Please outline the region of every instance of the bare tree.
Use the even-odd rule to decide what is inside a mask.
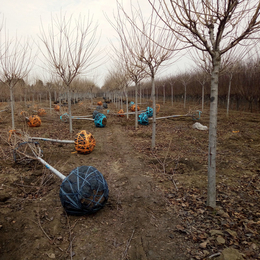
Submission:
[[[6,32],[4,36],[3,42],[0,49],[0,58],[1,56],[0,63],[1,64],[0,71],[0,78],[3,83],[9,87],[10,93],[10,98],[12,121],[12,129],[15,129],[14,112],[14,90],[17,83],[28,75],[34,64],[34,61],[36,57],[33,53],[29,40],[24,40],[16,38],[11,40]]]
[[[51,72],[57,74],[63,81],[67,88],[68,100],[68,106],[70,131],[72,134],[71,102],[71,83],[78,75],[86,72],[93,64],[95,56],[94,54],[97,44],[97,40],[96,36],[97,30],[97,25],[93,26],[93,17],[88,17],[86,21],[85,17],[82,18],[80,15],[77,19],[73,20],[71,15],[68,19],[60,13],[60,16],[52,17],[50,26],[47,32],[44,30],[43,23],[41,26],[41,32],[40,39],[45,47],[45,51],[41,49],[43,55],[46,59]]]
[[[190,46],[194,47],[203,52],[208,52],[211,58],[212,67],[211,74],[210,120],[209,129],[208,164],[208,194],[207,205],[213,208],[216,208],[216,161],[217,119],[218,87],[220,64],[222,55],[241,42],[242,40],[249,39],[254,33],[259,31],[260,25],[259,20],[260,2],[256,0],[245,0],[241,1],[233,0],[204,1],[190,0],[148,0],[162,20],[174,34],[179,36],[181,40]]]
[[[137,9],[131,6],[131,12],[129,15],[125,12],[123,7],[118,2],[118,12],[117,14],[119,23],[118,24],[117,31],[120,37],[122,45],[124,45],[128,52],[136,61],[140,61],[144,65],[144,71],[150,76],[152,84],[152,95],[151,93],[153,104],[152,141],[151,148],[155,148],[156,126],[156,111],[155,88],[155,77],[158,71],[166,61],[169,61],[173,56],[173,51],[177,45],[177,39],[170,31],[166,29],[165,25],[161,23],[158,17],[152,9],[151,15],[146,21],[143,16],[140,7]]]

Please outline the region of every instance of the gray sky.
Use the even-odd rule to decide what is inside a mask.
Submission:
[[[63,14],[69,15],[73,14],[73,17],[80,15],[84,16],[93,15],[93,22],[98,24],[98,32],[101,36],[98,49],[105,49],[106,51],[102,52],[104,56],[110,51],[110,44],[108,40],[109,39],[116,43],[117,34],[104,16],[104,13],[113,20],[113,12],[116,13],[116,0],[36,0],[25,0],[21,1],[13,0],[0,0],[0,15],[4,17],[6,24],[6,28],[10,35],[10,36],[27,37],[32,37],[35,41],[39,41],[41,21],[46,29],[47,30],[49,23],[50,25],[51,16],[54,16],[62,11]],[[85,77],[90,79],[94,79],[95,83],[101,87],[103,83],[104,79],[112,62],[108,61],[89,73]],[[47,73],[43,71],[42,64],[39,59],[30,74],[31,78],[41,78]],[[143,11],[144,16],[149,16],[149,4],[147,0],[132,0],[133,6],[138,2]],[[186,60],[186,64],[180,61],[176,65],[163,74],[173,75],[179,72],[179,67],[183,69],[187,64],[188,60]],[[124,0],[123,4],[127,12],[129,10],[130,0]]]

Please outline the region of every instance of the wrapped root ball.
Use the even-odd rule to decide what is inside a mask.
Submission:
[[[69,122],[69,114],[68,113],[64,113],[64,114],[60,116],[60,119],[64,122]]]
[[[153,115],[153,109],[151,107],[147,107],[146,109],[146,113],[148,117],[152,117]]]
[[[135,112],[135,106],[136,108],[135,104],[133,104],[130,109],[132,112]],[[139,112],[140,108],[137,104],[137,109]]]
[[[97,104],[98,106],[102,106],[102,102],[100,101],[98,101]]]
[[[75,144],[75,150],[79,153],[84,154],[88,154],[92,152],[93,151],[96,144],[95,138],[94,137],[91,133],[86,131],[87,130],[82,130],[77,134],[74,142]]]
[[[98,113],[95,117],[94,122],[96,127],[105,127],[106,123],[107,123],[107,119],[105,115],[101,113]]]
[[[158,113],[160,110],[160,105],[158,104],[156,104],[156,112]]]
[[[39,127],[41,124],[41,120],[39,116],[35,115],[31,116],[30,116],[27,122],[28,126],[33,127]]]
[[[129,107],[130,109],[133,104],[134,106],[134,102],[132,100],[129,104]]]
[[[138,116],[138,120],[139,124],[144,125],[148,125],[149,123],[149,121],[147,113],[142,113]]]
[[[96,115],[99,113],[101,113],[96,110],[94,110],[93,115],[93,119],[95,119]]]
[[[123,112],[124,113],[123,109],[120,109],[118,112],[118,116],[120,117],[124,117],[124,116]]]
[[[59,105],[55,105],[54,108],[54,110],[58,112],[59,110],[60,112],[60,106]]]
[[[91,166],[81,166],[74,169],[63,181],[60,188],[60,199],[63,206],[65,210],[68,214],[75,215],[84,215],[94,213],[103,208],[108,199],[109,191],[107,183],[102,174],[95,168]]]
[[[42,108],[40,108],[37,113],[39,115],[37,116],[42,116],[46,115],[46,111]]]
[[[103,108],[106,108],[104,109],[108,108],[108,107],[107,103],[103,103]]]

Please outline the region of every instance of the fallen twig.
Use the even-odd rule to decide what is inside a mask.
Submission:
[[[130,238],[129,239],[127,243],[126,248],[121,259],[122,260],[124,260],[126,258],[128,250],[129,247],[135,231],[135,228],[132,233]]]

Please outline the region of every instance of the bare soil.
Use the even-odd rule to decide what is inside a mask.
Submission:
[[[22,103],[16,105],[16,128],[34,136],[57,139],[73,140],[79,130],[87,130],[95,136],[96,146],[92,153],[85,155],[76,153],[73,145],[39,141],[43,154],[43,159],[67,176],[75,168],[82,165],[95,166],[104,176],[109,186],[109,198],[104,208],[92,215],[78,216],[67,215],[62,206],[59,197],[61,180],[37,161],[23,165],[14,163],[11,149],[7,142],[8,132],[11,128],[11,115],[9,111],[1,113],[0,128],[1,132],[0,167],[0,259],[16,260],[47,259],[105,260],[124,259],[135,260],[206,259],[228,247],[234,247],[247,259],[259,259],[260,223],[259,200],[260,190],[260,114],[231,111],[227,119],[224,109],[219,111],[218,128],[217,181],[218,196],[217,209],[213,210],[206,207],[207,191],[207,154],[208,132],[191,128],[195,121],[190,117],[163,119],[157,121],[156,149],[151,150],[151,124],[134,129],[134,114],[128,119],[111,115],[119,110],[119,104],[108,104],[109,113],[103,110],[107,117],[107,125],[103,128],[96,128],[93,121],[81,120],[73,120],[73,133],[69,134],[69,125],[60,120],[60,115],[65,112],[66,108],[59,112],[52,111],[41,117],[42,123],[40,127],[28,127],[20,112],[25,109],[29,114],[33,113],[33,106],[28,108]],[[158,116],[186,114],[182,103],[159,102],[161,107]],[[90,115],[94,110],[88,101],[73,105],[73,115]],[[201,115],[200,123],[208,126],[210,109],[206,108]],[[49,107],[47,102],[37,105],[34,109]],[[200,107],[196,104],[190,104],[189,109],[193,111]],[[143,101],[139,108],[144,109],[150,104]],[[0,111],[7,104],[1,104]]]

